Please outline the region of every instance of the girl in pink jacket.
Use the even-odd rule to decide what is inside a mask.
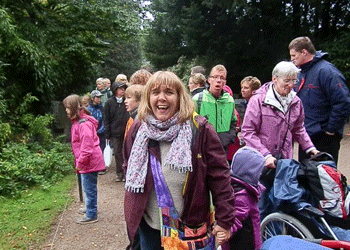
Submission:
[[[82,105],[81,98],[77,95],[70,95],[63,100],[63,104],[66,110],[68,118],[73,122],[71,129],[71,138],[72,150],[75,157],[75,165],[77,173],[81,174],[83,188],[85,195],[85,207],[86,213],[84,217],[76,222],[80,224],[86,224],[93,223],[98,221],[97,214],[97,182],[98,172],[106,170],[105,166],[98,136],[96,131],[98,126],[98,122],[96,119],[89,115],[91,113]]]

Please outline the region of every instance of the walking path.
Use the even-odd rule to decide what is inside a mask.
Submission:
[[[73,190],[72,195],[75,199],[74,203],[63,211],[53,226],[47,241],[41,249],[48,250],[113,250],[124,250],[128,243],[126,234],[126,230],[123,212],[124,183],[116,183],[115,180],[116,175],[115,170],[115,165],[104,175],[100,175],[98,182],[98,200],[99,220],[97,223],[86,225],[80,225],[75,222],[81,215],[78,214],[78,209],[84,205],[79,201],[79,197],[77,189]],[[340,151],[339,168],[342,173],[348,177],[350,183],[350,156],[349,152],[350,148],[350,136],[346,136],[350,131],[350,127],[348,124],[344,132],[344,137]]]
[[[41,249],[46,250],[92,250],[96,249],[101,250],[120,250],[125,249],[128,243],[123,211],[124,183],[120,183],[115,182],[116,175],[115,162],[105,175],[99,175],[98,182],[98,215],[99,221],[96,223],[85,225],[76,224],[76,220],[83,216],[78,213],[79,208],[83,207],[83,203],[80,202],[77,188],[71,193],[75,200],[72,205],[65,209],[53,226],[47,241]]]

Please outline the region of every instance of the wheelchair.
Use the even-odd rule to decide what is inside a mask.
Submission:
[[[331,244],[327,247],[334,245],[336,249],[350,249],[350,220],[335,219],[317,208],[310,198],[310,191],[305,190],[305,195],[303,195],[300,202],[292,202],[288,200],[284,200],[278,204],[277,210],[267,215],[261,222],[261,228],[262,240],[265,241],[271,238],[282,235],[288,235],[292,237],[315,242],[323,242],[323,244]],[[272,190],[270,196],[274,194]]]

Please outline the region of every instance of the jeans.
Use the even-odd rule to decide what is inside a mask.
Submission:
[[[97,183],[98,173],[96,172],[91,172],[93,173],[89,173],[81,174],[82,183],[85,195],[85,199],[86,215],[87,218],[93,218],[93,219],[97,218]]]
[[[140,239],[140,244],[141,250],[162,250],[161,246],[161,242],[160,231],[152,228],[146,223],[144,219],[142,219],[138,230]]]

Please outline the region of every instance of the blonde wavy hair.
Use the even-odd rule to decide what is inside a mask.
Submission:
[[[136,84],[145,85],[149,79],[152,75],[150,72],[144,69],[140,69],[133,74],[130,79],[130,85]]]
[[[243,79],[240,84],[242,86],[243,83],[246,82],[247,82],[252,90],[256,90],[260,88],[261,87],[261,83],[259,79],[256,77],[250,76],[248,76],[244,78]]]
[[[135,101],[140,102],[144,89],[145,86],[144,85],[136,84],[132,84],[134,85],[130,85],[125,91],[125,96],[131,95],[130,96],[134,97]]]
[[[150,97],[152,90],[159,88],[161,85],[165,85],[167,87],[175,89],[178,95],[178,103],[179,121],[181,123],[191,118],[193,113],[195,110],[195,106],[193,101],[190,95],[186,89],[183,83],[178,76],[176,76],[173,72],[167,71],[159,71],[152,75],[145,86],[144,92],[141,101],[139,108],[138,117],[140,120],[145,121],[148,115],[153,115],[153,113],[150,102]]]
[[[196,73],[192,75],[191,75],[188,82],[193,83],[201,87],[204,87],[206,82],[206,79],[204,75],[200,73]]]

